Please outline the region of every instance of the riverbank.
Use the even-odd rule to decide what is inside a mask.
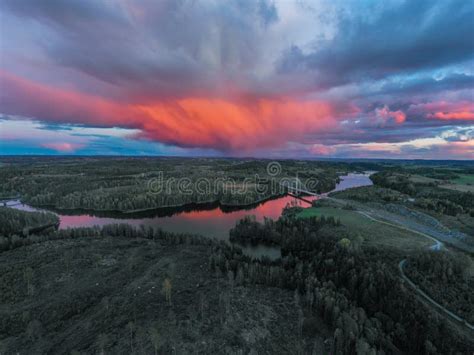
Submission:
[[[231,212],[246,209],[251,209],[259,206],[260,204],[287,196],[287,194],[277,194],[254,201],[247,204],[231,204],[220,202],[220,200],[211,200],[196,203],[196,202],[140,209],[130,210],[117,210],[95,209],[71,208],[58,208],[53,205],[31,205],[21,199],[5,201],[15,203],[18,202],[26,206],[37,209],[44,209],[50,212],[59,214],[72,215],[88,214],[100,217],[109,217],[116,218],[122,216],[125,218],[133,217],[140,218],[147,216],[171,216],[178,213],[199,210],[210,210],[218,208],[225,212]],[[7,205],[6,207],[11,207]]]

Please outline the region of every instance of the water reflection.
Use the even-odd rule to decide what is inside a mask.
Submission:
[[[210,210],[194,210],[181,212],[170,216],[160,216],[145,218],[126,218],[126,214],[118,214],[122,218],[112,217],[101,217],[91,214],[71,215],[56,211],[60,219],[60,229],[78,227],[85,227],[97,225],[104,225],[114,223],[125,223],[136,226],[142,225],[158,227],[171,232],[200,234],[213,237],[224,240],[228,240],[228,232],[236,223],[240,219],[247,215],[251,214],[256,216],[257,220],[263,221],[264,217],[276,219],[280,216],[283,208],[290,203],[294,203],[308,208],[308,203],[302,201],[289,196],[285,196],[280,198],[267,201],[251,209],[244,209],[232,211],[227,211],[217,207]],[[15,208],[28,211],[35,211],[39,210],[30,206],[18,203],[18,201],[10,201],[8,204]]]

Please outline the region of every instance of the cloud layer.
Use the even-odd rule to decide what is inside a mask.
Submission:
[[[468,1],[457,0],[438,2],[392,0],[382,4],[369,1],[350,4],[346,2],[245,0],[233,1],[130,1],[3,0],[0,5],[1,37],[0,88],[0,112],[11,120],[18,117],[40,122],[49,129],[59,126],[125,129],[133,133],[113,139],[113,145],[98,147],[97,154],[115,149],[121,152],[132,142],[141,141],[143,145],[165,144],[170,151],[215,153],[226,155],[377,157],[436,157],[473,159],[472,135],[464,135],[465,139],[456,141],[448,138],[474,126],[474,42],[470,38],[474,32],[474,5]],[[36,142],[38,148],[73,153],[86,149],[94,140],[90,137],[82,141]],[[3,153],[15,153],[14,145],[9,143],[0,146]],[[9,124],[9,136],[16,135]]]

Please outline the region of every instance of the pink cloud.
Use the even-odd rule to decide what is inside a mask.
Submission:
[[[383,108],[375,110],[376,117],[378,121],[385,124],[391,120],[398,124],[404,123],[406,119],[406,115],[403,111],[399,110],[395,111],[390,111],[387,105],[386,104]]]
[[[474,159],[474,140],[468,140],[466,141],[451,142],[449,143],[451,144],[447,145],[445,153],[448,153],[449,155],[459,159]]]
[[[75,91],[60,89],[30,81],[0,70],[0,85],[9,90],[0,90],[0,112],[41,119],[45,121],[86,124],[107,127],[117,127],[136,128],[143,131],[138,137],[159,141],[164,143],[187,147],[211,148],[230,151],[252,150],[256,148],[281,146],[290,141],[300,141],[308,134],[325,131],[338,126],[340,118],[355,113],[355,108],[347,104],[335,104],[329,101],[301,100],[290,97],[280,97],[212,98],[203,96],[174,99],[158,98],[153,101],[147,99],[143,104],[118,102]],[[61,149],[69,149],[66,145]]]
[[[63,142],[54,142],[50,143],[44,143],[40,146],[60,152],[68,153],[73,152],[85,146],[82,144],[71,143]]]
[[[474,112],[463,111],[461,112],[437,112],[433,114],[429,114],[428,117],[431,118],[435,118],[445,120],[474,120]]]
[[[443,101],[437,101],[424,104],[411,105],[410,111],[420,114],[424,114],[428,118],[432,119],[447,120],[468,120],[466,121],[474,120],[474,105],[472,102],[464,101],[451,102]]]
[[[333,154],[336,150],[334,147],[327,146],[320,144],[315,144],[311,146],[310,151],[311,154],[322,156]]]

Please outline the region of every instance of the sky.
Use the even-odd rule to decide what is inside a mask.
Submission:
[[[393,158],[416,159],[474,159],[474,2],[465,0],[421,1],[387,0],[233,0],[1,0],[0,5],[0,154],[234,156],[280,158]]]

